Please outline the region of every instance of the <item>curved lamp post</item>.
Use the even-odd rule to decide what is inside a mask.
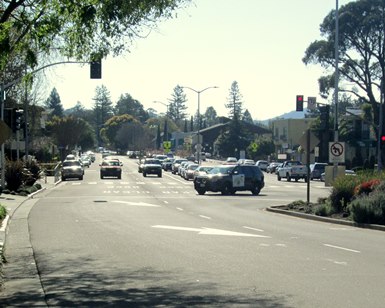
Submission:
[[[205,91],[212,88],[218,88],[217,86],[213,86],[207,87],[201,90],[196,90],[190,87],[186,86],[181,86],[181,88],[185,88],[193,91],[198,94],[198,113],[197,118],[198,122],[197,139],[198,140],[197,145],[197,160],[199,165],[200,163],[200,153],[201,149],[200,138],[200,94]]]

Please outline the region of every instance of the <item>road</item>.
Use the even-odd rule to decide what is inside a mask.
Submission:
[[[187,306],[234,307],[381,307],[385,302],[383,287],[385,283],[385,235],[381,232],[312,221],[264,211],[267,206],[285,204],[293,200],[306,199],[306,185],[302,182],[278,182],[275,176],[266,173],[266,186],[258,197],[248,192],[241,192],[232,197],[210,192],[200,197],[194,190],[192,183],[169,173],[164,173],[163,177],[149,176],[145,178],[137,172],[136,161],[123,157],[123,175],[121,180],[99,178],[98,161],[87,170],[83,181],[65,181],[39,197],[29,215],[30,237],[48,306],[111,306],[138,307],[149,306],[182,307]],[[328,189],[320,182],[313,181],[311,191],[311,200],[328,195]]]

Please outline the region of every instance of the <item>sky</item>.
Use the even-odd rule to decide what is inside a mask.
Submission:
[[[254,120],[265,120],[295,110],[295,95],[313,96],[317,97],[317,102],[325,102],[319,95],[317,79],[324,73],[319,65],[305,65],[302,61],[306,49],[313,41],[321,39],[319,27],[326,15],[337,6],[335,0],[194,0],[188,7],[177,11],[177,18],[160,22],[156,31],[152,31],[146,38],[137,39],[131,47],[130,52],[115,58],[110,57],[103,60],[101,80],[89,79],[89,65],[68,64],[57,66],[50,75],[47,91],[47,98],[53,87],[57,89],[62,103],[65,109],[73,107],[79,102],[88,109],[93,107],[96,86],[105,85],[110,92],[112,103],[116,103],[121,95],[129,94],[143,105],[145,109],[152,108],[163,114],[177,85],[188,87],[198,91],[211,87],[200,94],[200,110],[202,114],[211,105],[217,112],[218,116],[227,116],[229,110],[225,107],[233,81],[237,81],[242,98],[244,110],[248,110]],[[191,116],[198,110],[198,93],[185,88],[187,112]],[[339,0],[339,7],[353,0]]]

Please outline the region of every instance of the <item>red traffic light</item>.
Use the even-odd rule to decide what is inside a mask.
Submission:
[[[381,142],[384,143],[385,143],[385,135],[382,135],[381,138]]]
[[[303,111],[303,95],[297,95],[296,98],[296,111]]]

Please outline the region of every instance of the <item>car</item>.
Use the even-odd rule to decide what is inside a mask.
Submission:
[[[95,162],[96,158],[96,157],[95,153],[91,151],[87,151],[86,153],[90,158],[92,163]]]
[[[145,158],[140,158],[138,161],[138,172],[141,173],[143,172],[143,169]]]
[[[120,162],[116,160],[114,160],[104,159],[100,165],[100,178],[102,179],[105,177],[116,177],[119,179],[121,179],[122,173],[122,167]]]
[[[68,154],[65,158],[65,162],[66,161],[72,160],[70,161],[74,160],[77,160],[77,157],[76,156],[72,154]]]
[[[142,173],[145,178],[148,174],[155,174],[159,176],[157,177],[162,177],[162,168],[161,163],[158,159],[152,158],[146,158],[143,163]]]
[[[200,196],[204,194],[208,191],[217,192],[221,192],[223,195],[234,194],[238,191],[250,190],[253,195],[258,195],[264,186],[264,177],[263,173],[257,165],[230,165],[226,164],[226,165],[215,166],[209,173],[205,175],[197,176],[194,181],[194,188]]]
[[[316,179],[321,179],[321,174],[325,172],[325,167],[329,165],[326,163],[319,163],[317,162],[313,164],[310,164],[310,178],[311,180]]]
[[[167,155],[157,154],[154,158],[159,160],[161,163],[166,159],[168,158]]]
[[[227,157],[226,162],[227,163],[234,164],[238,162],[237,158],[235,157]]]
[[[356,176],[356,172],[354,170],[346,169],[345,171],[345,175],[348,176]],[[320,181],[325,182],[325,179],[326,173],[324,172],[321,174]]]
[[[266,160],[259,160],[256,162],[256,166],[257,166],[263,171],[267,171],[267,168],[269,164]]]
[[[171,170],[174,159],[175,158],[166,158],[162,163],[162,167],[164,171],[166,171]]]
[[[255,161],[250,159],[239,159],[238,162],[238,164],[253,165],[255,165]]]
[[[66,160],[62,162],[61,179],[62,181],[66,181],[66,179],[72,178],[76,178],[80,180],[83,180],[84,170],[82,166],[78,160]]]
[[[82,155],[80,159],[81,159],[81,163],[82,163],[84,167],[88,167],[89,168],[92,162],[90,157],[87,155]]]
[[[171,170],[173,174],[177,174],[178,173],[178,169],[181,163],[185,161],[187,161],[187,159],[183,158],[178,158],[173,161],[172,168]]]
[[[188,164],[184,170],[183,177],[186,180],[194,179],[194,172],[199,166],[198,164],[192,163],[190,164]]]
[[[269,173],[275,173],[276,169],[280,164],[279,162],[271,162],[267,167],[266,172]]]
[[[191,161],[186,160],[188,161],[184,161],[179,165],[177,174],[183,177],[183,173],[185,168],[188,164],[195,163]]]
[[[193,179],[195,180],[196,177],[202,175],[204,175],[209,174],[207,173],[213,169],[213,166],[205,166],[201,165],[196,169],[194,170],[194,174]]]

